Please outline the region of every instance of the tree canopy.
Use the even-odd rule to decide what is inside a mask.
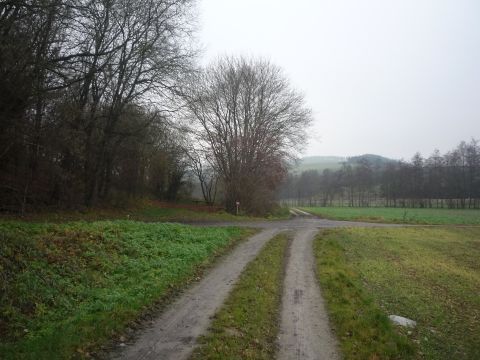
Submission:
[[[293,89],[279,67],[261,59],[249,59],[241,57],[224,57],[204,69],[190,81],[187,92],[188,114],[192,120],[191,127],[195,140],[208,153],[213,161],[213,166],[221,176],[225,189],[226,208],[231,211],[235,210],[236,202],[240,202],[242,208],[250,212],[264,213],[270,208],[275,198],[275,192],[287,173],[287,160],[300,150],[306,134],[306,130],[311,121],[311,111],[306,107],[303,96]]]

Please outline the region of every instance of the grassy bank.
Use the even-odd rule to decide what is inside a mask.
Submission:
[[[101,207],[79,210],[47,210],[29,213],[25,214],[22,220],[37,222],[47,222],[86,221],[113,220],[133,220],[149,222],[186,222],[184,223],[227,221],[233,222],[238,221],[250,221],[272,219],[285,219],[289,217],[289,212],[287,207],[278,207],[265,217],[257,217],[242,215],[237,216],[226,212],[221,207],[215,206],[213,207],[205,205],[190,203],[169,203],[150,200],[140,200],[121,207]],[[19,214],[9,214],[5,213],[0,215],[0,220],[14,220],[19,219]]]
[[[211,327],[209,334],[201,339],[201,345],[194,355],[193,359],[273,359],[276,351],[276,341],[279,325],[278,320],[280,308],[284,261],[288,244],[287,235],[282,234],[275,237],[268,243],[255,260],[248,265],[223,307],[216,315]]]
[[[143,223],[131,221],[77,222],[62,224],[41,224],[2,221],[0,228],[0,359],[63,359],[75,357],[86,357],[88,353],[122,330],[126,325],[155,303],[164,300],[197,276],[201,270],[238,240],[246,236],[251,231],[235,228],[197,228],[173,224]]]
[[[433,224],[480,225],[480,210],[476,209],[442,209],[410,208],[406,209],[400,208],[362,208],[340,207],[305,207],[301,209],[324,218],[336,220],[361,221],[387,223],[424,224]]]
[[[480,229],[450,229],[414,228],[370,229],[341,229],[324,232],[316,239],[315,252],[318,260],[319,278],[346,359],[402,359],[411,357],[422,359],[480,359],[480,261]],[[386,317],[391,314],[405,316],[418,322],[417,327],[410,331],[392,326]]]

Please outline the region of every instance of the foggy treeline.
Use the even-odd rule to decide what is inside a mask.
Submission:
[[[475,208],[480,208],[480,148],[477,140],[472,139],[469,143],[462,142],[454,149],[443,155],[437,150],[425,159],[420,153],[416,153],[410,161],[400,161],[388,160],[381,162],[373,161],[367,156],[360,156],[343,163],[341,169],[335,170],[326,169],[322,172],[315,170],[305,171],[298,175],[291,174],[280,191],[280,197],[284,203],[308,206],[344,206],[359,207],[363,206],[414,207]]]

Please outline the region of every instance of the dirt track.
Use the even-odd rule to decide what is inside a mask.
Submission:
[[[329,321],[314,271],[315,261],[312,249],[313,239],[316,233],[316,229],[307,229],[297,231],[294,238],[287,266],[281,314],[281,326],[279,340],[278,360],[303,359],[339,359],[336,342],[329,325]]]
[[[236,280],[244,268],[257,254],[266,242],[276,234],[277,230],[273,229],[267,229],[254,236],[234,249],[231,254],[226,257],[197,284],[188,290],[145,330],[139,336],[134,343],[113,354],[112,359],[133,359],[137,360],[150,359],[186,359],[191,353],[195,345],[197,337],[207,330],[211,318],[223,303]]]
[[[284,292],[282,303],[281,330],[279,338],[279,359],[339,359],[336,347],[336,340],[331,331],[318,284],[315,278],[312,245],[313,238],[318,229],[351,226],[373,227],[400,226],[394,225],[325,220],[296,212],[296,217],[292,220],[234,223],[196,223],[195,226],[241,226],[262,228],[263,231],[241,244],[228,255],[199,282],[188,290],[149,326],[138,334],[134,342],[113,352],[110,357],[114,359],[129,359],[133,360],[148,359],[187,359],[195,347],[197,338],[207,331],[211,318],[223,303],[232,287],[245,267],[258,253],[267,241],[281,230],[293,230],[295,235],[291,248],[291,252],[286,269]]]

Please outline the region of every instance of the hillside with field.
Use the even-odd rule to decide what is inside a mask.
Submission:
[[[384,166],[394,160],[378,155],[370,154],[347,157],[335,156],[309,156],[300,158],[292,167],[291,172],[295,174],[299,174],[305,171],[314,170],[320,172],[327,169],[330,170],[339,170],[344,164],[349,165],[355,165],[360,163],[363,161],[367,161],[372,163],[376,166]]]

